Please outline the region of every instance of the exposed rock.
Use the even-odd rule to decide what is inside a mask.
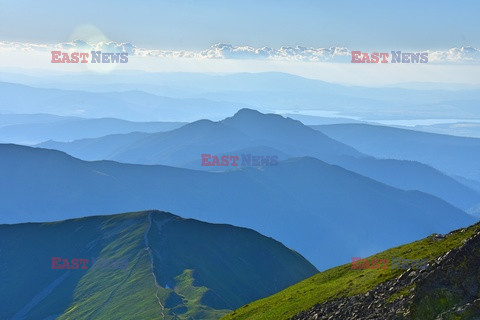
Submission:
[[[427,269],[417,270],[409,269],[396,278],[385,282],[364,294],[329,301],[315,306],[294,316],[290,320],[331,319],[339,320],[346,319],[353,320],[357,319],[400,320],[406,319],[431,320],[444,320],[457,319],[480,320],[480,233],[477,233],[459,247],[448,252],[428,265]]]

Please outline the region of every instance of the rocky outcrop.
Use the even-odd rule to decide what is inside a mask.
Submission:
[[[480,233],[477,233],[466,241],[463,245],[448,252],[430,263],[426,270],[417,270],[409,269],[396,278],[385,282],[364,294],[329,301],[315,306],[294,316],[291,320],[327,319],[331,320],[352,319],[372,319],[391,320],[416,319],[421,320],[480,319]]]

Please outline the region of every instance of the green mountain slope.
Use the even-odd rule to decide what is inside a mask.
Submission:
[[[480,264],[480,224],[476,224],[468,228],[457,230],[445,236],[434,235],[418,241],[384,251],[369,258],[388,259],[399,257],[406,259],[429,259],[429,268],[425,271],[397,269],[392,269],[390,264],[388,269],[353,269],[351,264],[342,265],[317,274],[269,297],[247,304],[221,319],[246,319],[250,320],[261,319],[296,319],[418,319],[431,320],[442,314],[439,319],[480,319],[480,303],[477,311],[472,311],[472,303],[464,301],[469,298],[476,303],[480,302],[479,297],[480,272],[478,268]],[[393,310],[400,312],[390,317],[386,315]],[[372,317],[375,312],[380,312],[380,317]],[[475,313],[477,318],[472,317]]]
[[[51,223],[32,223],[0,226],[0,319],[216,319],[247,302],[268,296],[316,273],[316,269],[300,255],[272,239],[263,236],[252,230],[226,225],[216,225],[179,217],[165,212],[150,211],[107,216],[97,216]],[[86,269],[52,269],[52,256],[64,259],[89,259]],[[102,261],[116,262],[102,265]],[[98,259],[95,265],[92,259]]]

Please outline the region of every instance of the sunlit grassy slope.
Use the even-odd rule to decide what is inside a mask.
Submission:
[[[380,283],[400,275],[403,271],[399,269],[377,269],[351,270],[351,264],[346,264],[319,273],[269,297],[247,304],[222,318],[226,320],[234,319],[263,320],[277,320],[288,319],[299,312],[308,309],[317,304],[333,299],[355,295],[369,291]],[[470,227],[453,232],[443,239],[435,239],[431,236],[421,240],[384,251],[373,256],[380,259],[390,259],[394,257],[400,257],[408,259],[435,259],[450,250],[460,245],[467,239],[480,230],[480,223]]]

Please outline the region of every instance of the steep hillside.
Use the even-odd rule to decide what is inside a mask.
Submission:
[[[352,263],[343,265],[320,273],[267,298],[252,302],[227,315],[223,319],[247,319],[251,320],[284,319],[300,320],[313,319],[384,319],[388,320],[399,319],[404,320],[411,319],[426,320],[437,319],[441,320],[452,319],[478,319],[480,315],[479,291],[480,285],[480,223],[467,228],[458,230],[445,235],[435,234],[424,239],[384,251],[367,258],[371,262],[373,258],[389,260],[387,269],[378,268],[352,269]],[[426,268],[399,264],[400,268],[393,268],[393,258],[421,260],[426,259],[428,263]]]
[[[13,225],[0,225],[0,319],[7,319],[168,319],[217,319],[227,312],[249,301],[272,294],[296,282],[316,273],[316,269],[300,255],[272,239],[265,237],[254,231],[229,225],[215,225],[179,217],[165,212],[150,211],[108,216],[98,216],[44,224],[33,223]],[[75,269],[74,259],[88,259],[89,261],[77,264]],[[53,257],[61,258],[61,262],[53,264]],[[64,258],[69,260],[68,267],[64,264]],[[65,269],[52,269],[54,267],[65,266]]]

